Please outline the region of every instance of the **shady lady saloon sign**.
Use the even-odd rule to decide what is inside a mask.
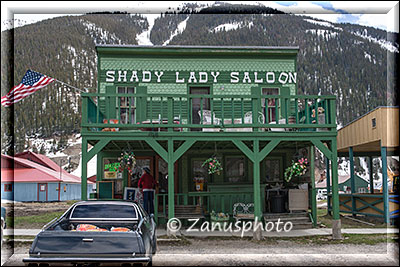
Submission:
[[[256,71],[250,72],[241,72],[235,71],[229,72],[209,71],[211,72],[201,71],[191,71],[193,72],[185,71],[149,71],[145,70],[141,71],[121,70],[105,70],[106,78],[106,82],[131,83],[176,83],[207,84],[214,83],[249,84],[253,83],[258,84],[296,84],[297,74],[296,72],[260,72]]]

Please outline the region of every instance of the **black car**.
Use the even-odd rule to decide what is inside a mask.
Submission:
[[[47,224],[35,238],[29,251],[30,257],[22,260],[27,266],[36,266],[41,263],[52,265],[87,265],[92,264],[96,266],[103,265],[107,266],[114,265],[128,265],[136,263],[146,265],[151,264],[152,256],[156,251],[156,226],[153,215],[149,216],[140,205],[135,202],[121,201],[83,201],[74,204],[60,217]]]

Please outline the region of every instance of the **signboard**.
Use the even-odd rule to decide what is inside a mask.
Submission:
[[[104,166],[103,171],[104,169],[104,179],[118,179],[122,178],[122,175],[119,175],[119,170],[120,163],[117,158],[105,158],[103,161],[104,165],[102,166]]]
[[[297,72],[259,71],[198,71],[159,71],[137,70],[105,70],[106,82],[130,83],[134,82],[151,83],[189,83],[196,84],[213,83],[252,84],[250,83],[261,84],[296,84],[297,80]]]
[[[143,206],[144,205],[143,200],[143,196],[139,189],[140,188],[129,187],[125,187],[124,196],[124,200],[132,201],[136,201],[138,203]]]

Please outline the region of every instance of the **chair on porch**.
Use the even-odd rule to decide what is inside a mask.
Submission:
[[[221,125],[221,119],[220,119],[216,117],[214,111],[213,113],[209,110],[202,110],[204,111],[199,110],[198,113],[203,125],[212,125],[210,124],[217,125]],[[218,128],[203,128],[203,131],[206,132],[206,131],[213,132],[218,132],[221,130]],[[212,115],[213,117],[213,124],[212,121]]]

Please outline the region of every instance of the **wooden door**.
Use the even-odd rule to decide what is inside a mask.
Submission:
[[[48,197],[48,193],[47,190],[48,188],[47,183],[39,183],[38,186],[38,201],[47,201]]]
[[[203,110],[210,110],[210,99],[208,98],[203,98],[201,101],[201,98],[192,98],[192,123],[195,124],[200,124],[200,117],[198,113],[201,109],[201,104],[202,102]],[[197,95],[209,95],[210,93],[210,88],[208,87],[191,87],[190,90],[190,94]],[[195,129],[197,130],[201,130],[200,127],[199,129]]]

